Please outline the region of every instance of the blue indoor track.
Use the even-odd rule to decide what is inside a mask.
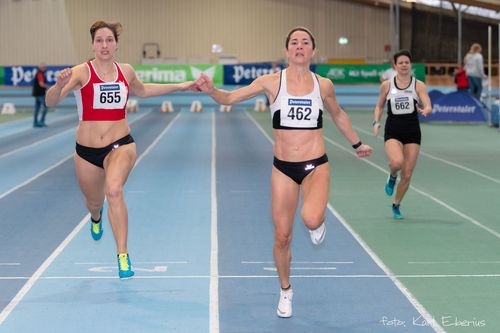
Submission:
[[[272,140],[246,107],[252,103],[237,106],[229,113],[218,112],[218,106],[200,95],[195,97],[204,103],[204,112],[190,113],[189,106],[194,94],[173,95],[175,112],[159,113],[160,99],[140,102],[140,111],[128,116],[138,151],[138,161],[126,184],[125,191],[129,214],[129,250],[136,277],[127,281],[120,281],[117,276],[115,244],[109,224],[105,218],[103,238],[98,242],[92,241],[89,230],[89,218],[76,180],[72,156],[77,115],[70,103],[48,114],[48,129],[32,129],[32,118],[0,124],[0,322],[0,333],[57,332],[85,333],[92,332],[180,332],[184,333],[253,332],[322,333],[345,332],[443,332],[440,327],[412,324],[417,320],[431,319],[426,311],[329,204],[326,217],[327,235],[324,243],[317,248],[311,244],[308,232],[297,216],[294,228],[292,274],[291,282],[294,289],[294,316],[288,320],[276,317],[276,308],[279,296],[279,284],[272,256],[273,228],[270,216],[270,177],[273,157]]]

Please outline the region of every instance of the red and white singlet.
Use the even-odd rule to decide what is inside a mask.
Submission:
[[[104,81],[99,77],[90,61],[86,62],[89,72],[89,79],[85,85],[80,89],[74,91],[80,121],[114,121],[124,119],[126,114],[126,105],[129,93],[129,86],[118,64],[114,62],[117,72],[117,76],[114,81],[108,82]]]

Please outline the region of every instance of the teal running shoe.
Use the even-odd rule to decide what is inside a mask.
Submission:
[[[404,218],[400,211],[400,204],[394,204],[393,202],[392,206],[392,210],[393,216],[395,219],[404,219]]]
[[[100,218],[98,222],[94,222],[91,217],[91,224],[90,229],[92,238],[96,241],[100,240],[102,236],[103,232],[102,223],[102,213],[103,209],[101,207],[100,214]]]
[[[385,185],[385,191],[388,196],[392,196],[393,192],[394,192],[394,188],[397,178],[397,176],[395,177],[391,175],[390,174]]]
[[[131,267],[131,262],[128,253],[121,253],[117,255],[118,262],[119,278],[122,280],[131,279],[134,274]]]

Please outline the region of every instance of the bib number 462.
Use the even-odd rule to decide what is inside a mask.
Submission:
[[[311,120],[310,116],[312,111],[311,108],[307,107],[306,108],[300,107],[291,107],[289,110],[287,117],[293,120],[297,119],[298,120]]]

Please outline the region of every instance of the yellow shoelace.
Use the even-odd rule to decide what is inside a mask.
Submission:
[[[99,227],[100,223],[92,223],[93,232],[96,234],[98,234],[100,232],[100,228]]]
[[[128,255],[126,254],[119,254],[119,257],[118,255],[120,269],[125,271],[128,270],[129,270],[128,257]]]

